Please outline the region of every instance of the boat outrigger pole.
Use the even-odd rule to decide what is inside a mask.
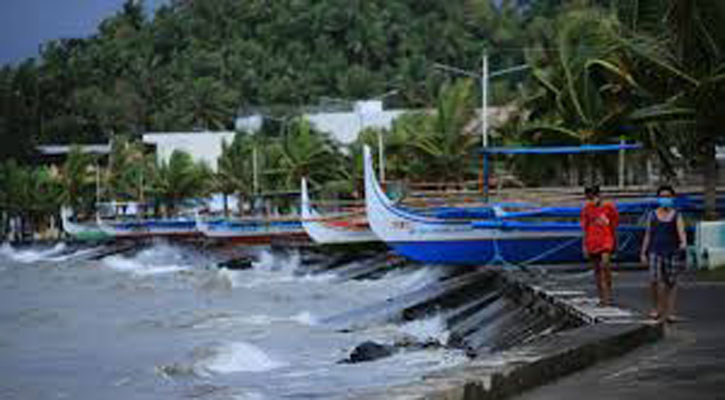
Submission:
[[[628,144],[621,142],[618,144],[595,144],[575,146],[551,146],[529,147],[485,147],[479,151],[483,156],[484,189],[485,201],[488,202],[489,187],[488,172],[490,155],[495,154],[570,154],[591,153],[622,152],[626,150],[635,150],[644,148],[642,144]]]

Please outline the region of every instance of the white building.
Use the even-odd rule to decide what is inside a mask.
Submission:
[[[383,102],[378,100],[355,101],[352,111],[309,113],[303,115],[317,130],[330,133],[333,138],[344,144],[349,144],[355,141],[362,130],[372,127],[377,128],[390,129],[395,120],[407,110],[383,110]],[[258,115],[237,118],[235,122],[235,128],[240,131],[255,132],[261,129],[263,116]]]
[[[216,171],[217,167],[217,160],[220,156],[222,152],[222,143],[225,141],[229,144],[234,140],[235,132],[229,131],[221,131],[219,132],[172,132],[144,133],[142,141],[147,144],[154,145],[156,149],[156,157],[158,162],[168,162],[174,150],[181,150],[187,152],[196,161],[204,161],[212,170]]]

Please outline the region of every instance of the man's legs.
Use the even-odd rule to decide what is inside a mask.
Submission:
[[[603,305],[608,306],[611,304],[612,290],[612,283],[611,260],[611,253],[603,253],[601,257],[600,269],[601,271],[602,286],[603,290],[600,293],[600,300]]]

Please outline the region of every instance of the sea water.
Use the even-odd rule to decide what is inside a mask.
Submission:
[[[253,269],[233,271],[211,267],[220,260],[215,254],[167,243],[156,243],[133,254],[108,256],[97,260],[86,259],[97,248],[68,248],[65,244],[17,249],[4,243],[0,249],[0,399],[335,399],[416,380],[426,373],[466,361],[461,351],[442,349],[406,350],[384,359],[358,364],[339,364],[359,343],[370,340],[389,345],[405,334],[422,341],[446,339],[445,323],[437,316],[403,324],[382,322],[351,330],[325,325],[325,319],[420,288],[438,278],[439,271],[431,266],[391,272],[377,280],[336,280],[333,272],[314,275],[302,274],[298,252],[277,253],[265,248],[255,249]]]

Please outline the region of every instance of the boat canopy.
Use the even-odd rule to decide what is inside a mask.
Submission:
[[[562,146],[547,146],[533,147],[529,146],[523,147],[514,146],[508,147],[488,147],[478,150],[482,154],[569,154],[586,153],[613,152],[623,150],[634,150],[643,148],[643,144],[605,144],[601,145]]]

